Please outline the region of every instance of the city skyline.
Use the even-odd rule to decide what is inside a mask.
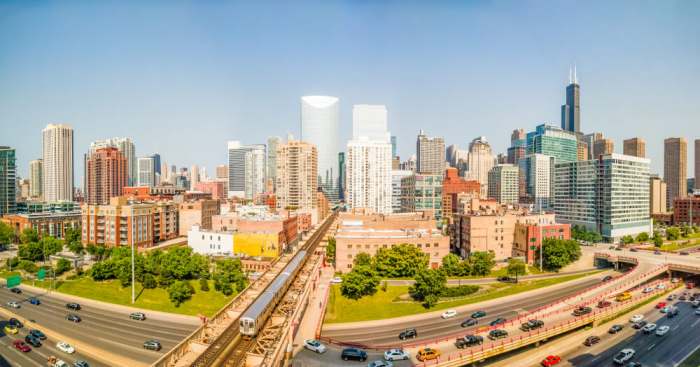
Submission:
[[[521,128],[530,131],[543,121],[558,127],[570,68],[575,63],[581,92],[581,131],[588,133],[601,131],[615,142],[616,153],[621,153],[622,140],[637,136],[646,140],[653,173],[663,172],[663,138],[681,136],[693,141],[697,136],[698,107],[693,98],[693,86],[698,83],[698,26],[690,22],[694,4],[683,6],[662,5],[639,7],[620,22],[615,16],[629,8],[622,3],[611,5],[606,14],[598,14],[595,6],[577,6],[573,22],[581,23],[595,15],[600,29],[557,28],[564,20],[541,26],[535,23],[539,17],[554,18],[574,5],[566,4],[554,9],[527,2],[510,8],[494,4],[454,5],[427,8],[419,4],[329,5],[314,7],[312,14],[290,9],[289,18],[270,31],[255,23],[260,50],[238,59],[241,50],[251,49],[234,24],[245,10],[264,10],[267,4],[194,6],[199,12],[187,19],[178,5],[149,5],[134,19],[125,19],[134,3],[101,7],[72,4],[56,15],[50,7],[27,7],[18,2],[3,4],[7,21],[0,25],[0,48],[2,55],[0,102],[2,135],[14,137],[5,143],[17,148],[18,175],[28,177],[30,161],[41,157],[40,130],[49,123],[65,123],[74,127],[76,158],[87,152],[91,141],[118,136],[132,137],[139,157],[159,152],[168,163],[187,168],[194,164],[211,168],[226,163],[226,141],[239,140],[251,145],[265,143],[268,137],[290,132],[299,137],[299,98],[305,95],[328,95],[340,98],[340,147],[350,139],[353,104],[386,104],[402,160],[415,153],[413,143],[420,127],[464,149],[475,136],[486,135],[496,154],[507,150],[510,130]],[[342,25],[322,37],[318,29],[352,17],[378,36],[353,44],[357,24]],[[190,21],[173,35],[154,25],[142,23],[156,11],[166,25]],[[322,56],[309,62],[297,52],[307,46],[317,55],[329,41],[338,55]],[[100,23],[109,14],[135,28],[122,35]],[[417,13],[422,15],[415,28],[399,36],[389,28],[414,19]],[[610,36],[601,30],[612,30],[627,26],[634,37]],[[586,52],[559,43],[564,35],[577,39]],[[406,40],[416,36],[428,55],[418,55]],[[478,39],[482,31],[461,25],[472,21],[495,32]],[[319,13],[326,16],[299,30],[293,26]],[[75,161],[75,185],[82,183],[83,162]],[[519,9],[534,13],[534,20],[520,19],[514,14]],[[343,58],[349,54],[377,62],[349,62]],[[74,17],[81,17],[82,29],[67,26]],[[152,31],[149,36],[137,40],[131,32]],[[498,39],[507,39],[518,48],[499,45]],[[642,52],[635,47],[650,44],[652,52]],[[121,62],[113,61],[115,50],[120,50]],[[543,48],[539,54],[526,51],[535,46]],[[280,66],[278,60],[287,57],[290,65]],[[232,19],[221,19],[215,12],[231,15]],[[507,25],[495,31],[489,23]],[[199,35],[210,41],[201,45]],[[693,160],[693,144],[687,152]],[[261,62],[273,55],[274,62]],[[617,49],[625,41],[625,51]],[[313,41],[301,44],[299,38]],[[664,54],[663,58],[646,57]]]

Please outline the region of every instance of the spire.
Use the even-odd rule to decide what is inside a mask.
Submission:
[[[578,84],[577,79],[576,70],[576,66],[574,63],[574,73],[573,82],[574,84]]]
[[[573,82],[572,72],[572,68],[570,65],[569,76],[569,84],[572,84]]]

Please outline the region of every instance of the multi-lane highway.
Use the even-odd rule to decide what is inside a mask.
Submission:
[[[103,309],[83,303],[81,311],[70,311],[80,316],[83,320],[76,324],[65,319],[69,312],[64,300],[53,297],[45,292],[40,293],[24,290],[22,294],[16,294],[3,287],[0,291],[0,306],[8,311],[35,322],[42,327],[84,343],[92,348],[113,353],[143,364],[150,364],[159,358],[161,354],[173,347],[195,329],[196,325],[148,318],[148,311],[145,311],[148,320],[142,321],[130,320],[128,312],[119,313],[112,309]],[[157,339],[162,343],[163,349],[159,352],[143,349],[143,342],[149,339]],[[33,295],[41,301],[41,305],[32,305],[27,299]],[[15,309],[7,306],[7,301],[18,301],[22,307]],[[15,365],[23,366],[22,359],[13,359]],[[0,339],[7,344],[11,344],[6,336]],[[42,366],[47,362],[44,357]],[[47,355],[55,354],[62,354],[53,352]],[[7,353],[1,353],[4,357]]]

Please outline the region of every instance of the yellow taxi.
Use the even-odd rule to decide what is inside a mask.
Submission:
[[[16,334],[18,333],[18,329],[15,327],[10,325],[6,325],[4,328],[5,333],[10,334]]]
[[[432,348],[423,348],[418,351],[416,358],[420,361],[424,361],[436,359],[440,356],[440,354],[439,350]]]

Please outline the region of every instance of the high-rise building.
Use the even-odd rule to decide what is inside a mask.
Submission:
[[[87,204],[107,205],[112,197],[121,196],[127,183],[127,161],[123,154],[115,147],[107,147],[98,149],[90,155],[87,161],[86,171],[87,175],[86,182]]]
[[[554,158],[543,154],[531,154],[520,160],[520,173],[522,176],[521,181],[523,184],[523,192],[521,192],[521,197],[526,197],[528,202],[534,203],[535,209],[549,210],[553,204],[554,200],[553,173],[554,175]]]
[[[42,159],[38,159],[30,161],[30,173],[29,177],[30,183],[30,197],[41,200],[42,196],[42,183],[43,167],[43,163]]]
[[[498,164],[489,171],[488,184],[488,197],[494,199],[501,204],[514,204],[518,203],[519,197],[518,187],[519,171],[517,166],[510,164]]]
[[[590,155],[589,152],[588,148],[588,144],[584,141],[580,139],[577,143],[577,160],[588,160]]]
[[[216,168],[216,179],[219,180],[227,180],[228,178],[228,167],[225,165],[217,165]]]
[[[414,173],[403,178],[401,183],[402,191],[401,203],[402,211],[409,213],[429,211],[435,220],[441,220],[442,216],[442,205],[443,199],[442,195],[443,179],[443,174],[428,174]]]
[[[346,201],[350,208],[364,208],[377,213],[389,214],[392,210],[392,197],[391,170],[392,164],[390,135],[387,129],[387,115],[385,106],[355,105],[353,109],[353,139],[347,143],[347,196]]]
[[[623,154],[643,158],[645,158],[646,144],[644,140],[638,137],[627,139],[623,141]]]
[[[338,186],[339,199],[344,201],[346,197],[347,182],[346,173],[346,167],[345,152],[338,152],[338,179],[337,188]]]
[[[517,165],[520,159],[526,155],[526,135],[523,129],[515,129],[511,135],[511,145],[507,151],[507,163],[513,164]]]
[[[401,203],[402,197],[402,179],[412,175],[414,171],[402,170],[392,170],[391,174],[392,176],[392,213],[402,213],[402,207]]]
[[[317,208],[317,190],[318,186],[317,155],[316,147],[311,144],[305,142],[292,140],[277,145],[276,158],[276,169],[277,175],[276,182],[277,192],[276,190],[277,207],[281,209],[288,208],[292,208],[305,210]]]
[[[198,166],[196,165],[192,165],[190,169],[190,184],[192,189],[194,190],[194,187],[201,181],[200,176],[200,171]]]
[[[602,139],[603,139],[603,137],[602,133],[598,132],[595,133],[587,134],[583,136],[583,140],[586,144],[588,149],[588,158],[586,159],[594,159],[594,146],[596,141]]]
[[[85,158],[86,161],[93,152],[100,148],[111,147],[116,147],[122,154],[125,158],[127,163],[127,186],[132,186],[137,185],[138,178],[137,169],[137,159],[135,151],[135,146],[133,142],[130,138],[114,137],[116,138],[111,138],[102,140],[98,140],[91,143],[89,153]]]
[[[157,176],[160,176],[161,174],[161,158],[160,154],[156,153],[151,156],[153,158],[154,162],[154,171]]]
[[[473,139],[469,146],[469,151],[467,159],[467,166],[468,170],[465,174],[465,178],[469,180],[475,180],[479,182],[481,186],[481,196],[485,198],[488,194],[488,178],[489,172],[496,162],[491,147],[484,136]]]
[[[397,153],[397,137],[395,136],[391,136],[392,154],[392,158],[396,158],[398,156]]]
[[[561,106],[561,126],[562,130],[578,133],[580,132],[580,87],[577,80],[576,71],[574,66],[573,73],[570,69],[569,85],[566,88],[566,103]]]
[[[458,149],[457,145],[451,144],[453,145],[449,145],[446,149],[446,160],[450,167],[456,167],[457,163],[457,153]]]
[[[151,187],[156,186],[156,182],[155,161],[152,155],[145,157],[139,157],[137,160],[137,164],[138,178],[137,180],[138,186],[146,186]]]
[[[252,199],[257,195],[264,192],[265,184],[265,172],[266,170],[265,157],[266,148],[264,144],[257,144],[244,146],[238,141],[228,141],[229,164],[228,166],[229,188],[229,196],[236,196],[241,198]]]
[[[307,142],[317,147],[319,184],[331,204],[338,203],[338,152],[341,150],[339,146],[339,99],[331,96],[303,96],[301,100],[301,141]]]
[[[649,169],[650,163],[648,159],[617,154],[601,155],[599,159],[582,161],[555,163],[555,198],[554,205],[557,221],[582,226],[600,233],[605,240],[616,241],[626,235],[634,236],[643,232],[651,234],[652,226],[649,210],[649,182],[650,178]]]
[[[538,125],[535,131],[528,133],[526,138],[527,150],[527,154],[542,154],[554,157],[556,162],[572,162],[578,160],[578,142],[576,134],[545,124]]]
[[[272,136],[267,139],[267,169],[266,173],[267,179],[272,185],[274,191],[276,187],[276,181],[277,173],[276,175],[277,163],[276,156],[277,148],[282,142],[281,138],[276,136]]]
[[[656,176],[650,176],[650,213],[654,214],[667,213],[667,185],[660,177]]]
[[[695,157],[694,161],[695,169],[694,168],[695,178],[694,182],[695,186],[695,190],[700,190],[700,139],[696,139],[694,143],[694,152]]]
[[[69,125],[59,124],[48,124],[42,131],[43,146],[42,151],[43,166],[44,168],[42,180],[42,191],[44,195],[44,200],[49,202],[64,201],[73,201],[74,177],[74,154],[73,148],[74,144],[73,129]]]
[[[418,135],[416,143],[417,163],[417,171],[418,173],[443,175],[445,168],[445,145],[443,137],[429,137],[421,130]]]
[[[442,193],[443,197],[442,204],[442,214],[443,218],[451,218],[456,211],[460,195],[470,195],[477,199],[480,195],[481,188],[478,181],[470,180],[465,180],[458,175],[458,168],[450,167],[446,169],[443,181]]]
[[[16,160],[15,149],[8,146],[0,146],[0,217],[7,214],[11,214],[16,212]]]
[[[674,200],[678,197],[682,197],[686,196],[687,190],[687,142],[685,138],[681,137],[679,138],[668,138],[664,140],[664,180],[667,185],[667,209],[670,209],[673,205]]]
[[[604,138],[603,139],[599,139],[594,142],[593,149],[593,159],[597,159],[600,155],[609,155],[614,153],[614,143],[612,139]]]

